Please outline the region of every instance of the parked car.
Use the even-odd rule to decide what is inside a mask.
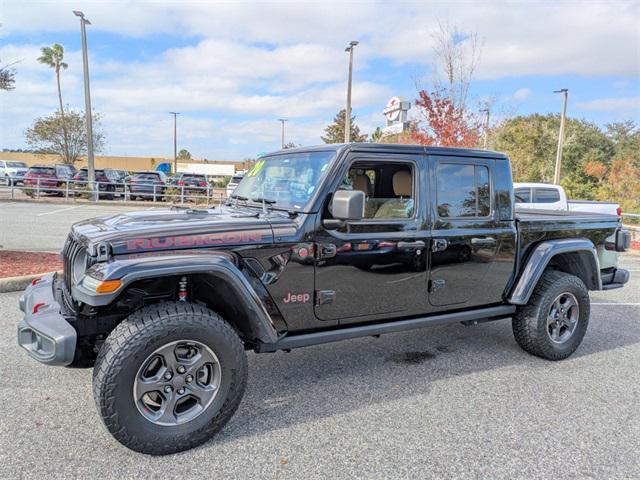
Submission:
[[[230,197],[233,193],[235,189],[242,180],[244,176],[244,172],[237,172],[230,180],[226,188],[226,193],[227,197]]]
[[[182,173],[178,178],[176,182],[176,187],[182,190],[186,193],[193,194],[200,196],[206,196],[208,183],[206,176],[203,174]]]
[[[26,163],[18,161],[4,160],[0,160],[0,181],[3,181],[7,185],[19,185],[23,184],[24,175],[25,175],[29,168]]]
[[[130,212],[73,224],[62,253],[63,275],[48,274],[31,283],[18,302],[24,316],[17,328],[18,343],[33,358],[47,365],[93,367],[93,394],[105,427],[126,447],[147,454],[170,454],[200,445],[221,430],[237,410],[244,392],[249,368],[245,351],[271,352],[445,324],[475,324],[510,318],[516,344],[530,354],[553,362],[570,357],[579,347],[589,327],[590,291],[621,288],[629,281],[629,272],[615,265],[603,268],[598,258],[604,250],[625,251],[631,242],[618,216],[589,213],[514,211],[510,161],[506,155],[492,151],[421,146],[350,143],[284,151],[264,156],[233,193],[244,200],[209,210],[167,208],[150,212]],[[332,381],[354,374],[342,365]],[[279,190],[285,177],[297,188]],[[344,348],[370,349],[365,341]],[[73,401],[58,410],[69,411]],[[305,361],[302,354],[290,361]]]
[[[145,171],[141,172],[136,172],[130,179],[128,184],[129,192],[129,196],[131,200],[136,200],[137,198],[146,199],[161,200],[166,190],[168,179],[167,175],[163,172],[157,171]]]
[[[58,169],[56,165],[35,165],[29,168],[23,179],[24,187],[28,187],[29,191],[38,191],[41,193],[51,193],[63,196],[64,194],[65,183],[69,180],[66,169]]]
[[[619,204],[614,202],[608,202],[581,200],[569,200],[563,187],[558,185],[539,183],[514,183],[514,192],[517,209],[531,209],[584,212],[601,213],[620,216],[622,212]]]
[[[94,169],[94,180],[97,184],[100,198],[103,198],[109,200],[113,200],[118,189],[118,185],[119,181],[117,176],[109,169]],[[81,190],[88,189],[88,167],[82,167],[73,178],[74,182],[74,186],[77,196]]]

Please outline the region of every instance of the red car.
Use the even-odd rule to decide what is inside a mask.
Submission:
[[[30,189],[38,189],[39,187],[40,192],[47,193],[61,193],[57,190],[59,187],[59,180],[57,176],[55,166],[36,165],[29,168],[24,177],[24,186]]]

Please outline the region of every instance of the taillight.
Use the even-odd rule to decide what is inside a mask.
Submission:
[[[201,183],[200,181],[200,186],[203,187],[204,187],[208,184],[206,182],[202,181]]]
[[[183,181],[178,181],[177,184],[183,186],[181,185],[185,185],[185,182]]]
[[[622,211],[621,207],[617,207],[616,212],[617,216],[621,216],[622,212]]]

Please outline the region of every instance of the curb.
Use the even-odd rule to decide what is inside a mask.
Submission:
[[[25,289],[34,279],[41,277],[52,272],[44,272],[46,273],[35,274],[23,276],[0,278],[0,293],[7,293],[21,291]]]

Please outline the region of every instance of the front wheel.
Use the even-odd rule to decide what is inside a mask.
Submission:
[[[521,348],[531,354],[549,360],[561,360],[570,356],[578,347],[581,343],[587,330],[590,313],[590,300],[587,288],[580,278],[563,272],[555,271],[546,271],[540,279],[527,305],[519,307],[512,321],[512,326],[515,339]]]
[[[108,430],[120,443],[133,450],[146,454],[163,455],[190,449],[205,442],[226,424],[238,407],[245,389],[247,376],[247,362],[242,342],[232,327],[219,316],[203,306],[188,303],[172,302],[152,305],[139,310],[118,325],[107,338],[97,358],[93,376],[94,396],[100,414]]]

